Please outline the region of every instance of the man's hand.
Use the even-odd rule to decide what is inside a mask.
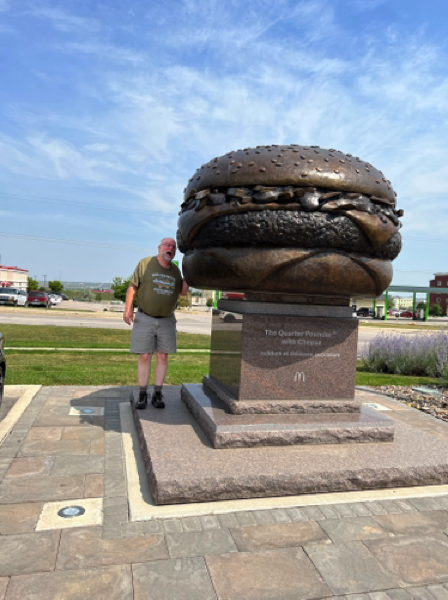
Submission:
[[[127,291],[126,298],[125,307],[123,315],[123,319],[127,325],[131,325],[134,319],[134,310],[133,303],[134,299],[137,289],[134,285],[130,284]]]
[[[186,279],[183,279],[181,293],[180,291],[180,295],[185,296],[186,296],[189,290],[189,286],[185,280]]]
[[[133,323],[134,317],[134,313],[133,308],[130,312],[126,310],[125,310],[123,315],[123,319],[126,324],[130,325]]]

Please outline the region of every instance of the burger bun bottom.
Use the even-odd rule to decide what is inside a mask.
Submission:
[[[234,247],[209,247],[187,251],[184,256],[182,265],[183,275],[190,286],[202,289],[212,289],[224,291],[241,291],[253,298],[260,294],[260,298],[275,295],[284,302],[288,298],[308,296],[327,298],[341,298],[341,304],[346,304],[349,299],[364,296],[379,296],[388,286],[392,280],[393,273],[392,262],[388,260],[363,256],[359,254],[325,249]]]

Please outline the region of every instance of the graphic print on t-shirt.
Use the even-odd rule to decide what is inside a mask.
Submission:
[[[158,294],[166,295],[170,295],[174,293],[175,284],[176,282],[175,278],[169,275],[162,273],[153,273],[152,276],[153,290]]]

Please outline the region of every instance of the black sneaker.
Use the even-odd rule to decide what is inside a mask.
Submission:
[[[159,408],[161,409],[165,407],[165,404],[163,400],[163,396],[161,392],[159,391],[155,391],[152,396],[151,403],[155,408]]]
[[[139,395],[138,400],[136,404],[136,409],[145,409],[147,405],[147,392],[145,391],[139,393]]]

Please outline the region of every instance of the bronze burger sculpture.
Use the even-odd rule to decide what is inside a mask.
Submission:
[[[184,254],[183,273],[190,285],[201,288],[244,291],[250,299],[269,299],[272,295],[284,300],[300,301],[311,296],[332,298],[346,303],[350,297],[365,295],[380,295],[392,280],[392,261],[401,251],[400,218],[404,212],[396,210],[396,195],[389,180],[379,170],[359,158],[333,149],[325,150],[317,146],[271,145],[235,151],[213,159],[198,169],[187,185],[178,223],[178,247]]]

